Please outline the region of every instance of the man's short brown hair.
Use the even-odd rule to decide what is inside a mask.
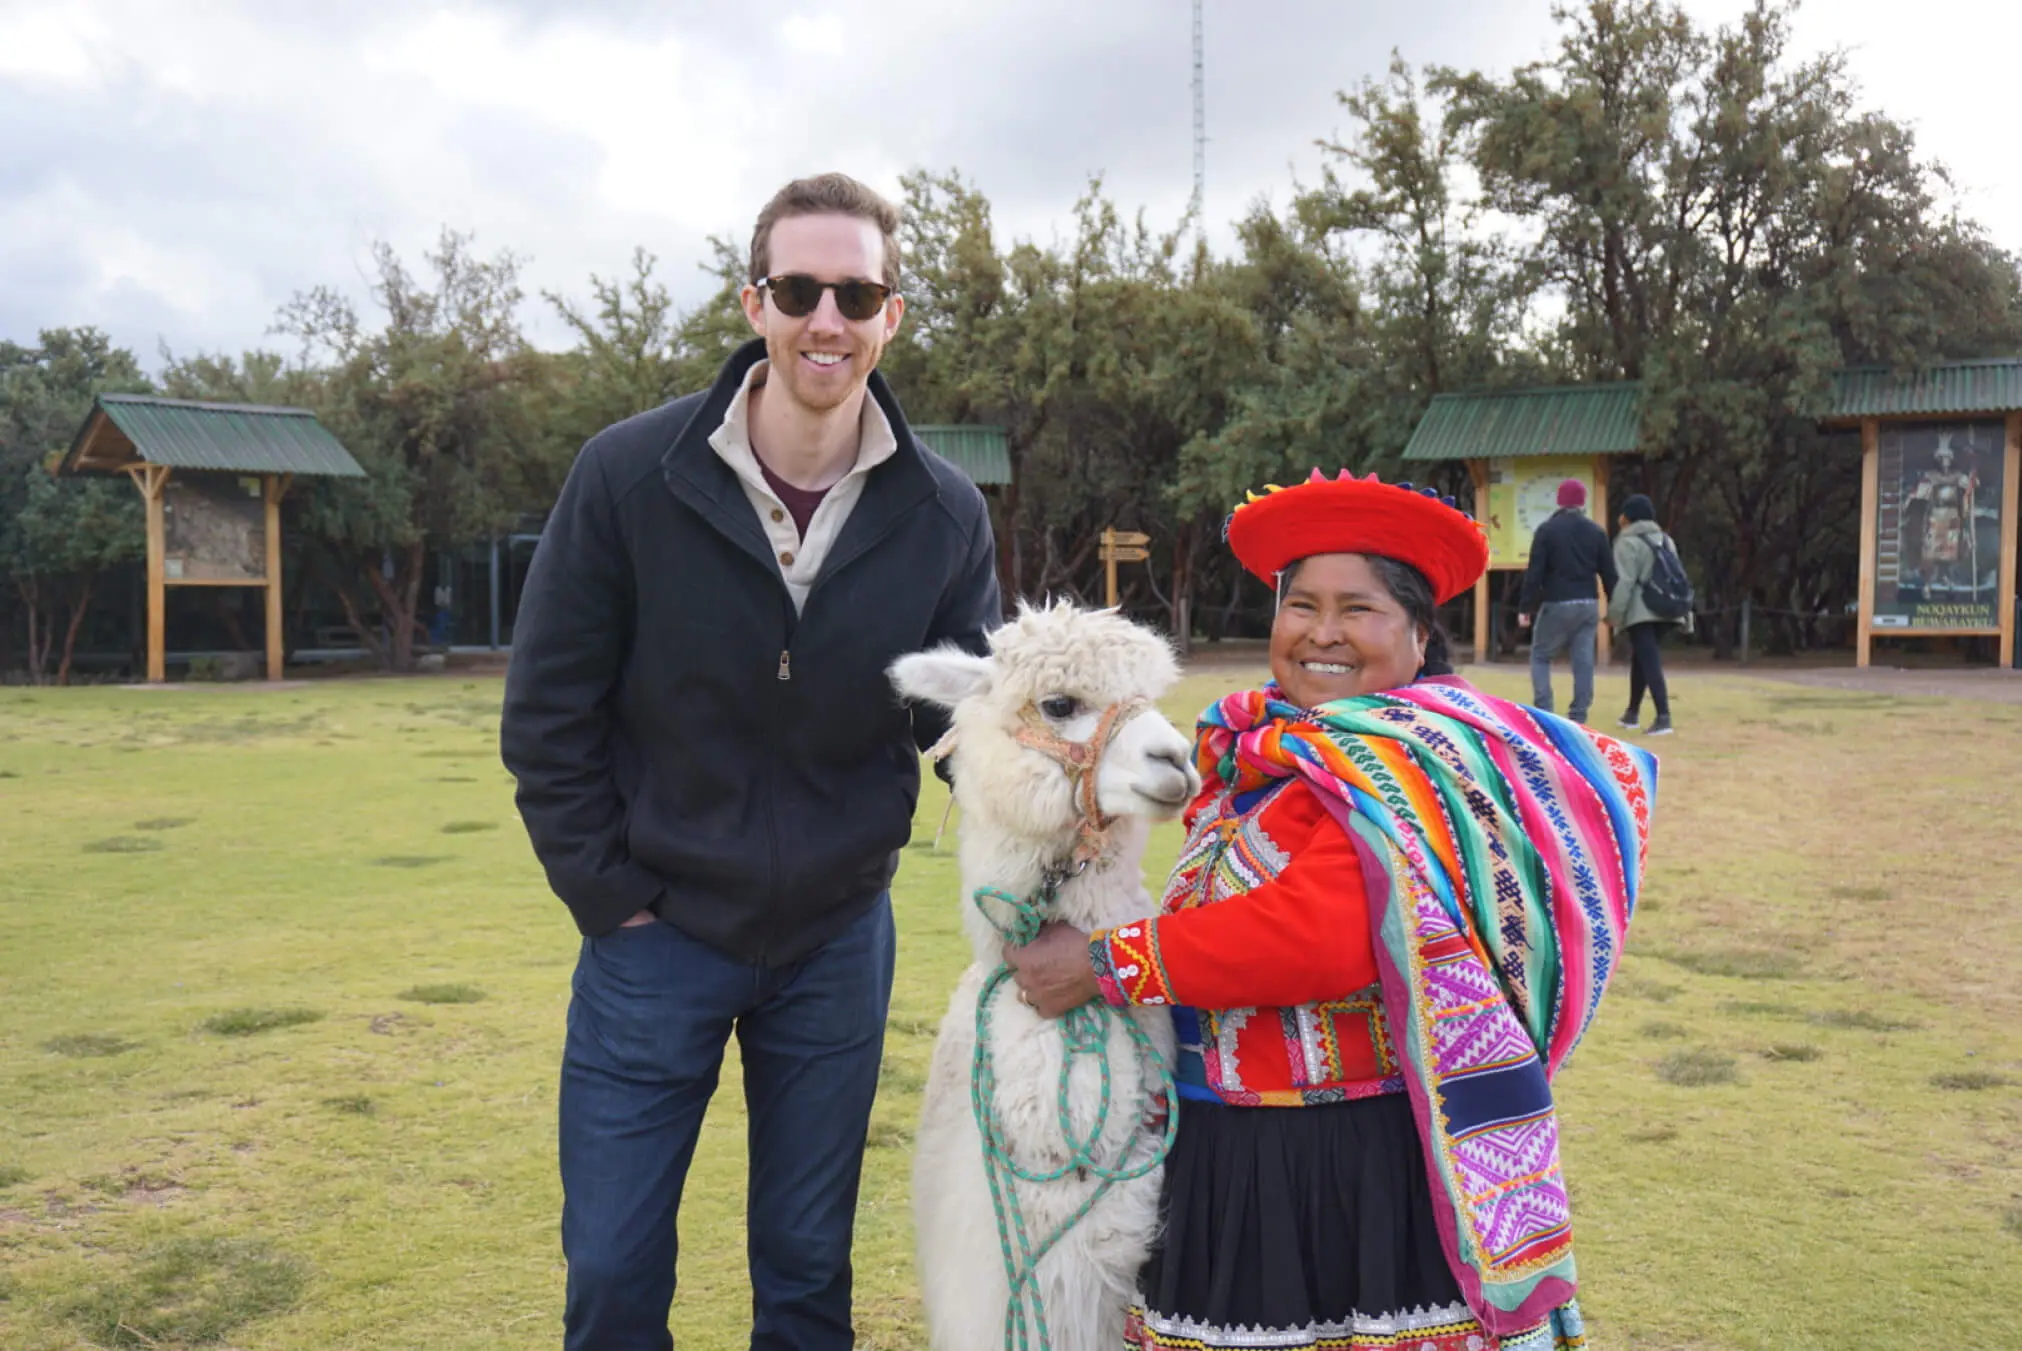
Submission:
[[[845,174],[833,172],[796,180],[786,185],[767,203],[758,216],[749,252],[749,280],[755,283],[770,274],[770,232],[781,218],[836,213],[876,223],[883,237],[883,283],[896,291],[900,272],[899,228],[901,217],[897,207],[875,191]]]

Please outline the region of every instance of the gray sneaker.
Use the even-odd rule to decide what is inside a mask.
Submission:
[[[1638,714],[1626,713],[1617,721],[1617,726],[1625,730],[1640,731],[1640,722]]]
[[[1647,730],[1646,735],[1651,736],[1656,736],[1672,734],[1674,729],[1668,715],[1656,719]]]

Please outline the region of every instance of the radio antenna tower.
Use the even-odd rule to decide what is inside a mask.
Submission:
[[[1194,179],[1191,211],[1194,221],[1197,248],[1204,244],[1205,117],[1204,113],[1203,0],[1192,0],[1192,33],[1193,171]]]

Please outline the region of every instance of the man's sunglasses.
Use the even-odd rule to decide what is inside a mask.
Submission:
[[[823,291],[830,290],[835,292],[838,311],[849,321],[869,320],[881,311],[894,289],[881,283],[863,280],[825,282],[805,274],[779,274],[760,279],[755,285],[761,289],[770,291],[774,303],[781,313],[791,318],[803,318],[813,313],[820,303]]]

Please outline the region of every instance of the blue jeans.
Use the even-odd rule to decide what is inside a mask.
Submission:
[[[1561,652],[1570,650],[1573,679],[1572,701],[1567,712],[1574,721],[1585,722],[1593,698],[1597,635],[1600,613],[1597,599],[1542,603],[1533,619],[1530,661],[1535,707],[1550,712],[1554,706],[1550,664]]]
[[[748,1259],[753,1289],[753,1351],[849,1351],[852,1345],[850,1252],[859,1184],[893,978],[895,935],[889,895],[829,942],[792,966],[769,968],[738,963],[663,921],[584,940],[574,979],[560,1089],[560,1162],[564,1193],[562,1241],[567,1265],[565,1351],[670,1351],[680,1195],[732,1030],[740,1046],[749,1123]]]

